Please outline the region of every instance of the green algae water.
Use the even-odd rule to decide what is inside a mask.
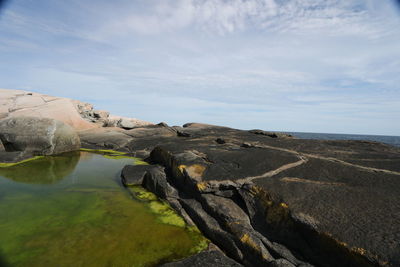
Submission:
[[[186,257],[207,247],[207,240],[195,229],[186,226],[183,220],[176,215],[169,207],[157,200],[155,196],[138,187],[127,190],[120,184],[119,173],[125,164],[134,164],[134,158],[87,152],[82,151],[43,158],[0,169],[0,266],[155,266],[161,263]],[[133,193],[139,198],[132,198]]]

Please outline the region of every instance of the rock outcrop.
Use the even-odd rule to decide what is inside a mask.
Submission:
[[[152,125],[152,123],[132,118],[128,118],[110,115],[107,111],[93,109],[93,105],[79,101],[66,98],[56,97],[20,90],[16,90],[0,89],[0,119],[11,117],[29,116],[43,118],[51,118],[65,123],[71,126],[77,131],[107,127],[112,127],[131,128]]]
[[[0,140],[6,152],[1,153],[14,152],[21,153],[27,157],[39,155],[50,155],[77,150],[80,150],[80,138],[74,129],[63,122],[48,118],[26,117],[12,117],[0,121]],[[18,160],[22,159],[19,156]]]
[[[150,166],[126,166],[122,172],[122,183],[126,186],[141,185],[169,203],[190,224],[195,224],[220,250],[206,251],[179,262],[171,263],[165,266],[209,265],[228,266],[400,266],[400,168],[400,148],[374,142],[358,141],[300,140],[284,134],[257,130],[244,131],[218,126],[196,123],[170,127],[164,123],[153,125],[110,115],[106,112],[94,110],[91,105],[69,100],[73,110],[67,104],[64,108],[75,112],[72,120],[64,117],[60,120],[79,130],[82,147],[94,149],[111,149],[128,152],[132,155],[146,159]],[[11,120],[29,111],[36,117],[53,116],[42,111],[58,98],[20,91],[11,93],[0,90],[0,118]],[[0,146],[0,155],[6,154],[7,159],[20,157],[23,150],[45,154],[49,151],[58,151],[56,146],[50,146],[46,138],[24,142],[6,132],[2,139],[4,146]],[[37,135],[43,137],[50,136],[45,130]],[[17,134],[24,137],[27,132],[21,129]]]
[[[200,124],[190,124],[185,127],[171,127],[169,132],[165,127],[151,128],[152,135],[132,137],[126,148],[133,153],[137,151],[151,151],[147,161],[164,168],[164,176],[150,171],[142,175],[142,185],[168,201],[176,210],[196,224],[201,231],[227,255],[239,263],[250,266],[398,266],[400,262],[400,235],[400,200],[397,196],[400,189],[400,149],[375,142],[350,141],[301,140],[288,137]]]

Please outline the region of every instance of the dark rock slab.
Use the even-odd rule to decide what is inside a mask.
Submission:
[[[287,204],[292,213],[310,221],[316,231],[332,237],[342,245],[350,250],[369,257],[379,263],[389,262],[394,266],[400,265],[400,205],[399,201],[400,183],[400,175],[370,171],[352,166],[344,165],[340,163],[317,159],[311,159],[305,164],[285,171],[272,178],[255,180],[256,184],[272,195],[274,199],[278,199]],[[284,236],[277,235],[278,240]]]
[[[271,138],[292,138],[293,136],[289,134],[273,132],[264,131],[259,129],[253,129],[255,130],[250,130],[249,132],[254,134],[267,136]]]
[[[150,152],[149,161],[165,166],[166,178],[150,180],[149,188],[153,191],[161,184],[158,195],[162,197],[168,184],[178,190],[179,208],[183,208],[200,229],[228,255],[237,261],[252,265],[257,261],[246,261],[246,255],[257,258],[267,253],[252,254],[250,246],[267,249],[274,259],[267,262],[271,266],[306,266],[308,262],[323,266],[399,266],[400,197],[398,197],[400,176],[400,149],[375,142],[318,140],[305,140],[275,136],[263,131],[250,132],[209,125],[192,123],[179,127],[151,127],[126,131],[131,139],[123,148],[134,153],[135,151]],[[232,224],[231,219],[245,212],[251,223]],[[224,209],[230,205],[219,202],[220,198],[234,202],[239,211]],[[186,137],[178,136],[177,131],[186,132]],[[242,236],[247,242],[247,246],[240,241]]]
[[[236,267],[243,266],[225,255],[219,251],[216,250],[212,251],[207,251],[199,253],[183,260],[169,263],[160,266],[167,267],[185,267],[189,266],[194,267],[204,267],[208,266],[219,267]]]
[[[24,152],[16,151],[12,152],[0,151],[0,162],[3,163],[14,163],[22,161],[33,157],[33,154]]]
[[[158,166],[146,165],[125,165],[121,172],[122,183],[126,186],[133,185],[142,185],[143,181],[144,178],[147,173],[148,172],[159,168]]]
[[[114,128],[100,128],[96,129],[92,129],[84,131],[78,132],[82,143],[82,147],[86,148],[95,149],[108,149],[115,150],[128,151],[126,148],[131,141],[132,137],[124,133],[124,131],[118,128],[112,129]]]
[[[175,188],[174,188],[170,185],[169,184],[167,180],[166,174],[163,167],[158,166],[151,166],[147,171],[145,175],[142,180],[141,185],[148,190],[154,193],[159,197],[163,199],[173,198],[177,198],[178,197],[178,193]]]
[[[181,204],[193,221],[206,236],[212,240],[218,247],[222,248],[225,253],[230,257],[239,262],[242,262],[243,258],[243,255],[234,240],[236,238],[231,234],[223,230],[215,218],[214,218],[204,211],[200,203],[193,199],[179,199]]]

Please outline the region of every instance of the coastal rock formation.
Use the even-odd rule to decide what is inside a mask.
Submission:
[[[25,117],[12,117],[0,121],[0,140],[5,150],[2,154],[12,152],[22,153],[24,156],[29,157],[39,155],[50,155],[77,150],[80,150],[80,140],[78,135],[74,129],[65,123],[49,118]]]
[[[400,201],[398,194],[400,187],[400,149],[375,142],[304,140],[275,136],[252,131],[244,131],[208,125],[192,124],[185,127],[171,127],[175,135],[164,130],[157,135],[132,137],[126,149],[133,152],[151,150],[148,161],[165,168],[165,183],[155,191],[148,180],[160,181],[160,175],[153,179],[150,172],[144,175],[148,179],[142,185],[168,201],[182,215],[187,214],[205,235],[230,257],[240,263],[249,266],[398,266],[400,262],[400,235]],[[165,188],[176,193],[160,193],[160,188]]]
[[[139,127],[148,125],[152,125],[152,123],[132,118],[125,118],[111,115],[106,111],[93,109],[93,105],[79,101],[66,98],[56,97],[20,90],[16,90],[0,89],[0,119],[11,117],[30,116],[42,118],[51,118],[65,123],[71,126],[77,131],[107,127],[123,127],[123,125],[128,125],[134,127]],[[119,123],[122,119],[124,121],[122,125]]]
[[[206,265],[233,266],[400,266],[400,178],[400,148],[369,141],[307,140],[297,139],[285,134],[256,130],[246,131],[205,124],[193,123],[171,127],[164,123],[153,125],[113,116],[104,111],[95,111],[90,104],[69,100],[74,110],[67,105],[63,107],[75,114],[74,121],[61,120],[77,129],[83,147],[93,149],[110,149],[127,152],[131,155],[145,159],[151,166],[126,166],[122,172],[122,183],[126,186],[141,185],[169,203],[190,224],[195,224],[208,239],[220,249],[215,251],[206,251],[183,260],[165,266]],[[39,112],[57,98],[17,91],[17,95],[0,90],[0,118],[13,119],[16,114],[30,111],[37,118],[53,114]],[[28,147],[28,144],[48,144],[41,140],[24,143],[5,135],[3,145],[0,149],[1,160],[14,160],[21,157],[21,151],[2,152]],[[48,132],[37,132],[38,136],[46,137]],[[18,135],[25,135],[26,131],[21,130]],[[30,151],[41,150],[29,148]]]

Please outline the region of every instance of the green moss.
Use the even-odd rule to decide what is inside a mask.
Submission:
[[[36,157],[29,158],[18,162],[12,163],[0,163],[0,168],[5,168],[13,166],[24,163],[38,159],[45,157],[43,156],[34,156]]]
[[[208,248],[210,241],[208,239],[204,238],[200,238],[195,246],[191,248],[190,253],[192,254],[196,254]],[[198,231],[197,227],[196,228]],[[199,233],[200,235],[200,232]]]
[[[81,148],[80,150],[82,151],[96,153],[109,153],[123,155],[127,154],[126,152],[122,152],[113,150],[99,149],[93,149]]]
[[[81,151],[89,152],[94,153],[100,154],[104,156],[105,158],[114,159],[133,159],[133,164],[136,165],[148,165],[148,163],[139,158],[133,157],[128,155],[128,153],[124,152],[117,151],[113,150],[104,150],[98,149],[100,150],[93,149],[89,149],[81,148]]]
[[[111,159],[132,159],[134,165],[150,165],[146,162],[142,161],[142,159],[134,157],[123,155],[105,154],[107,155],[103,155],[103,157]]]
[[[151,210],[158,215],[159,215],[158,218],[161,222],[165,224],[174,225],[180,227],[185,227],[186,225],[185,221],[166,203],[159,201],[151,201],[149,204]]]
[[[134,164],[137,165],[149,165],[149,163],[142,160],[138,158],[135,158]]]
[[[158,200],[156,195],[146,190],[140,186],[129,186],[129,188],[135,195],[138,199],[142,200],[147,201],[150,209],[153,213],[158,215],[158,220],[163,223],[180,227],[186,227],[185,221],[170,207],[168,203]]]
[[[148,191],[143,188],[143,187],[135,185],[131,185],[133,186],[129,186],[128,188],[135,196],[136,197],[141,200],[152,201],[153,201],[157,200],[157,196],[151,192]]]

